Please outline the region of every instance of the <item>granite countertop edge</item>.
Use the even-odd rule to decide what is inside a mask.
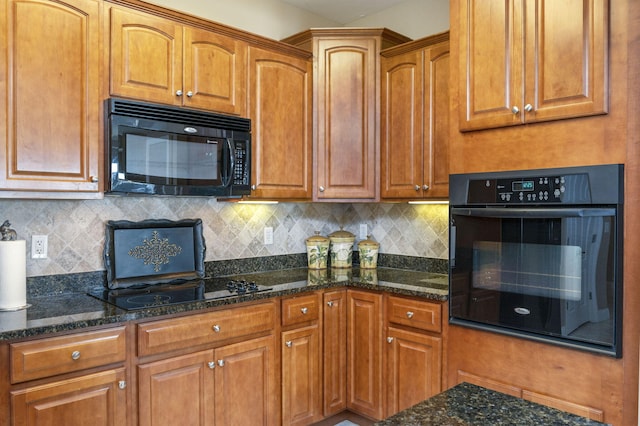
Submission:
[[[360,276],[350,276],[339,280],[328,278],[316,282],[285,289],[276,289],[272,291],[230,298],[193,302],[129,311],[124,310],[94,298],[82,292],[39,296],[28,299],[29,308],[18,311],[0,312],[0,341],[9,341],[42,336],[62,332],[75,331],[98,326],[122,324],[131,321],[182,313],[203,311],[224,306],[231,306],[242,303],[298,294],[313,291],[343,287],[379,291],[391,294],[416,297],[439,302],[448,301],[448,290],[426,286],[399,284],[387,281],[368,282]],[[395,270],[391,268],[378,268],[392,277],[396,274],[424,274],[418,271]],[[294,268],[298,273],[305,268]]]

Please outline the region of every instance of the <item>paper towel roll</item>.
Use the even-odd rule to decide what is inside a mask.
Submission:
[[[15,240],[13,241],[0,241],[0,310],[15,310],[27,307],[26,298],[26,244],[25,240]]]

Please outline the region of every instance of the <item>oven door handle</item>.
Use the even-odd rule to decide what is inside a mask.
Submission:
[[[223,185],[226,189],[232,182],[235,169],[236,158],[235,151],[232,138],[226,138],[226,140],[228,151],[228,156],[229,160],[227,164],[229,164],[229,172],[226,177],[226,182],[223,177]]]
[[[615,208],[475,208],[451,207],[451,215],[487,217],[502,218],[553,218],[584,217],[615,216],[616,212]]]

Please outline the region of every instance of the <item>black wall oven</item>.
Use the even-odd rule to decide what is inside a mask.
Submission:
[[[592,351],[617,357],[621,356],[622,317],[623,165],[602,165],[570,168],[450,175],[450,323],[482,329]]]

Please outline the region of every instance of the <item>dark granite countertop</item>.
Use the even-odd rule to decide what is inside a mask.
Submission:
[[[462,383],[446,391],[413,406],[394,415],[385,420],[375,423],[375,426],[423,426],[427,425],[450,426],[456,425],[475,426],[486,426],[507,425],[511,426],[570,425],[603,425],[601,423],[545,406],[467,383]]]
[[[56,294],[41,294],[28,296],[27,301],[30,305],[27,309],[11,312],[0,312],[0,340],[11,340],[91,327],[165,315],[201,310],[210,308],[328,288],[349,287],[376,290],[402,295],[414,296],[437,301],[446,301],[448,296],[448,282],[446,274],[423,272],[391,268],[380,268],[373,270],[362,270],[358,268],[321,270],[317,271],[304,268],[294,268],[267,272],[240,274],[206,279],[206,292],[225,288],[230,278],[248,280],[269,287],[270,291],[228,298],[185,303],[131,311],[126,311],[88,295],[85,291],[71,292]],[[77,288],[104,288],[104,283],[92,276],[88,276],[89,283],[80,283]]]

